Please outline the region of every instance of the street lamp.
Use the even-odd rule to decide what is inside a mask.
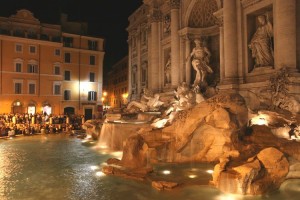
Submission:
[[[123,93],[122,95],[123,101],[124,106],[127,102],[126,99],[127,101],[128,93]]]
[[[103,96],[101,100],[102,100],[102,105],[103,103],[104,110],[106,110],[105,100],[106,100],[107,93],[105,90],[103,93]]]

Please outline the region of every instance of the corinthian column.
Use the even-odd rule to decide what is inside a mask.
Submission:
[[[154,91],[155,91],[159,89],[159,23],[161,20],[161,15],[159,10],[153,10],[152,16],[150,17],[151,29],[151,53],[150,57],[151,61],[151,66],[150,66],[148,75],[149,79],[148,84],[149,82],[149,89],[151,89]]]
[[[275,0],[275,9],[274,13],[275,17],[274,22],[274,37],[275,45],[274,43],[275,55],[275,68],[278,69],[284,66],[289,68],[296,69],[296,0]]]
[[[224,41],[224,73],[225,77],[224,78],[224,82],[227,83],[232,84],[237,82],[238,74],[238,67],[237,34],[237,16],[236,12],[237,8],[236,4],[236,0],[226,0],[225,2],[224,0],[223,15],[223,21],[224,33],[223,37]]]
[[[185,81],[189,86],[191,83],[191,63],[190,59],[186,60],[188,61],[184,60],[186,62],[185,65],[185,71],[186,77],[185,76]],[[189,57],[190,55],[191,47],[190,40],[188,36],[189,35],[186,35],[185,40],[185,57],[184,57],[185,59]]]
[[[179,14],[180,0],[170,0],[171,12],[171,59],[171,84],[173,87],[177,87],[179,83],[179,75],[180,71],[179,67],[180,55],[179,49],[180,51],[180,40],[178,32],[179,28]]]

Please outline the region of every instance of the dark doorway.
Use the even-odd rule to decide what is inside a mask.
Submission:
[[[72,107],[65,107],[64,110],[64,114],[67,115],[74,115],[75,113],[75,109]]]
[[[92,109],[85,109],[85,113],[84,118],[85,116],[85,121],[93,118],[91,117],[93,116],[92,113]]]
[[[22,106],[13,106],[13,113],[16,114],[18,113],[21,114],[23,113],[23,109]]]

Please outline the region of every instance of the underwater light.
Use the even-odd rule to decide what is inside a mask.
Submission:
[[[101,171],[98,171],[97,173],[96,171],[96,176],[101,177],[106,175]]]
[[[197,177],[197,175],[192,174],[192,175],[187,176],[192,179]]]
[[[96,166],[90,166],[91,169],[94,170],[98,169],[100,167]]]
[[[212,174],[213,174],[214,171],[212,170],[206,170],[207,173]]]
[[[161,172],[165,175],[167,175],[171,174],[171,171],[170,170],[164,170]]]
[[[123,153],[122,151],[118,151],[110,153],[112,155],[116,158],[120,160],[122,159]]]
[[[214,200],[239,200],[243,199],[240,195],[228,194],[224,194],[219,196]]]

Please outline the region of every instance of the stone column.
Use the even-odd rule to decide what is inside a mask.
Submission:
[[[180,46],[180,40],[178,32],[179,28],[179,13],[180,1],[178,0],[172,0],[170,1],[171,7],[171,83],[172,87],[177,87],[179,83],[179,75],[180,71],[179,66],[180,54],[179,50]]]
[[[159,10],[154,10],[151,17],[151,53],[150,57],[151,61],[151,65],[149,68],[149,89],[153,90],[154,91],[159,89],[159,43],[159,23],[161,19],[161,15]]]
[[[220,83],[222,83],[225,77],[225,73],[224,58],[224,30],[222,25],[219,29],[220,29],[220,37],[219,35],[220,39]]]
[[[131,40],[130,36],[128,42],[127,40],[128,46],[128,94],[130,95],[128,95],[131,99],[132,89],[132,57],[131,59],[132,55]]]
[[[291,70],[296,70],[296,0],[275,0],[275,7],[274,12],[275,16],[274,23],[274,34],[275,64],[275,68],[278,69],[284,66],[293,69]]]
[[[185,76],[185,81],[189,86],[191,83],[191,67],[192,69],[191,63],[191,59],[187,59],[189,60],[185,60],[185,71],[186,77]],[[188,36],[186,36],[185,39],[185,59],[188,58],[191,52],[191,46],[190,46],[191,44]]]
[[[238,78],[238,68],[237,35],[237,16],[236,11],[237,7],[236,5],[237,1],[235,0],[225,0],[224,3],[223,11],[224,37],[223,42],[224,40],[224,61],[225,77],[224,82],[229,84],[233,84],[237,82]]]

